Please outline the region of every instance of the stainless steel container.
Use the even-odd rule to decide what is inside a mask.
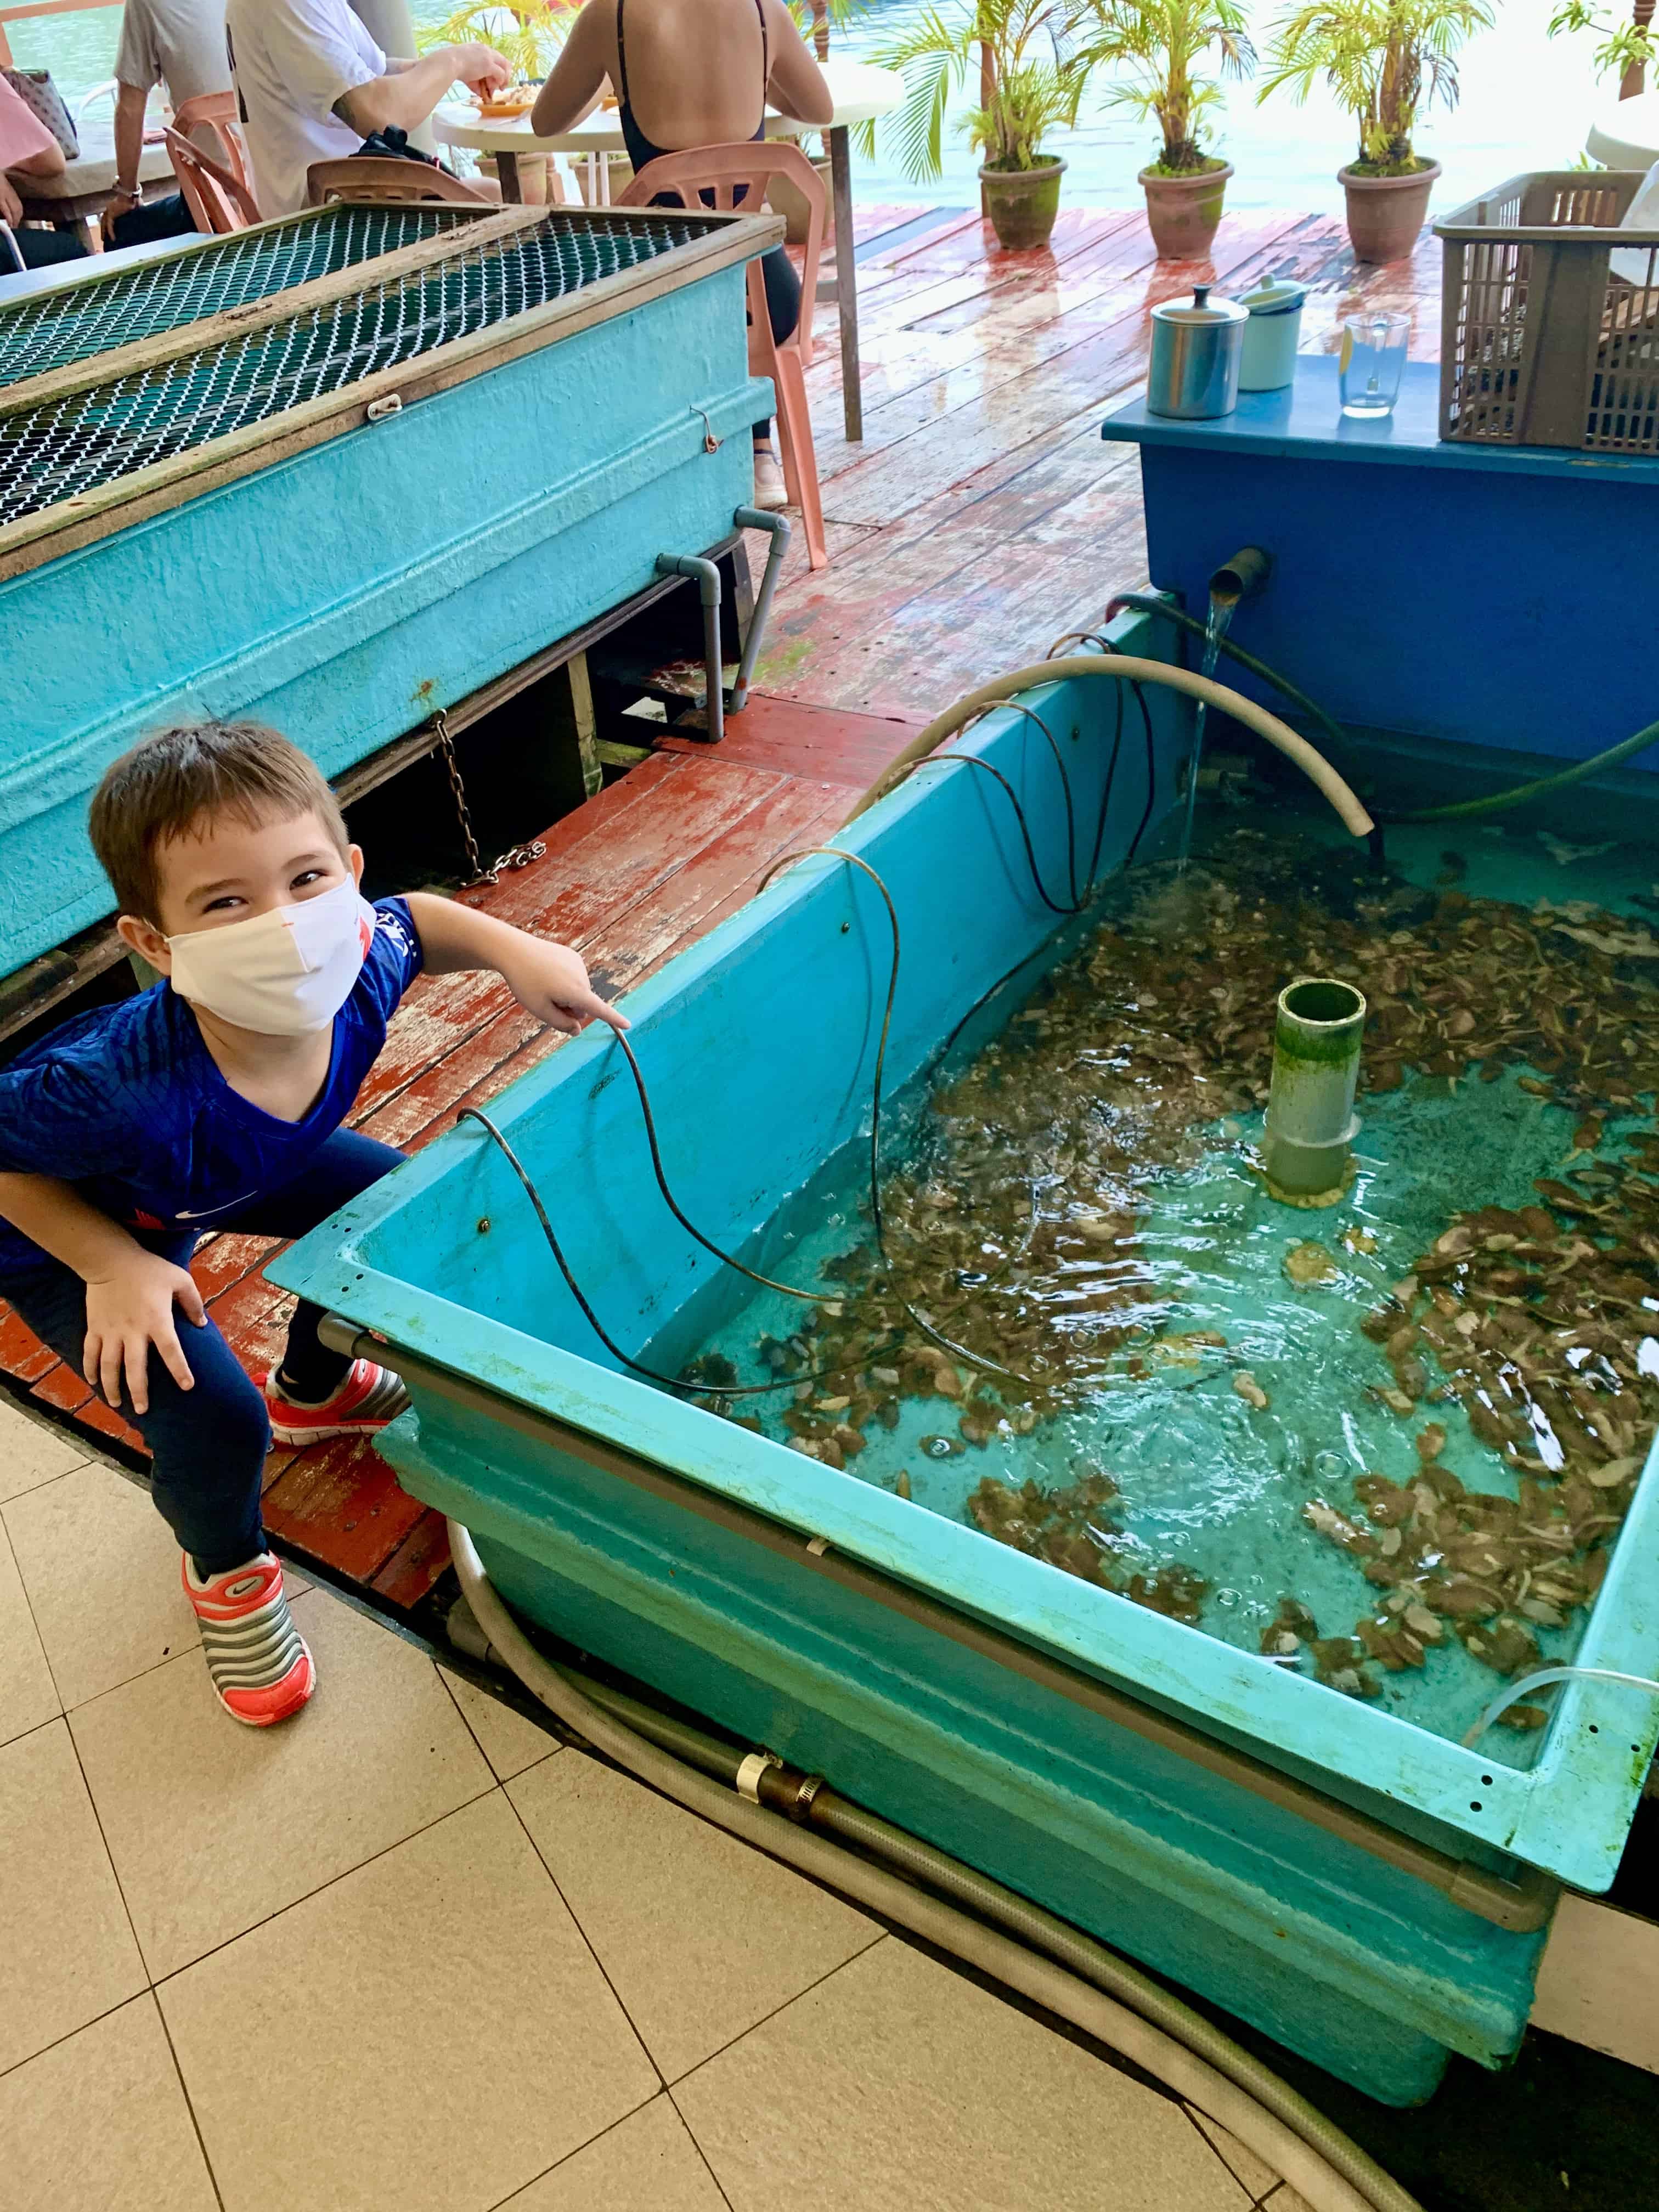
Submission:
[[[1246,311],[1231,301],[1210,299],[1210,286],[1197,285],[1190,301],[1164,302],[1152,310],[1152,333],[1146,407],[1152,414],[1184,419],[1213,418],[1231,413],[1236,406],[1244,328],[1249,319]]]

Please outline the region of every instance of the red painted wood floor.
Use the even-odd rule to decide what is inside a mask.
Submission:
[[[796,538],[750,703],[717,750],[669,735],[641,765],[546,833],[546,858],[469,898],[514,923],[579,946],[602,990],[622,994],[747,898],[770,860],[829,836],[916,725],[988,676],[1039,658],[1055,635],[1097,622],[1109,593],[1145,580],[1139,473],[1131,452],[1099,441],[1100,419],[1144,374],[1147,307],[1207,276],[1231,292],[1267,270],[1291,270],[1311,283],[1304,343],[1322,349],[1341,315],[1364,303],[1403,307],[1416,318],[1413,354],[1431,359],[1438,339],[1439,246],[1427,237],[1413,263],[1357,277],[1338,225],[1328,218],[1251,213],[1225,220],[1209,265],[1158,264],[1139,215],[1064,210],[1049,252],[1002,255],[975,216],[912,209],[863,210],[859,222],[865,440],[854,447],[842,437],[838,356],[826,331],[810,381],[831,566],[811,574]],[[354,1125],[411,1152],[446,1128],[463,1103],[483,1103],[558,1044],[488,977],[422,978],[400,1011],[354,1111]],[[418,1604],[448,1564],[441,1520],[405,1495],[372,1448],[344,1440],[270,1455],[264,1486],[265,1521],[285,1549],[325,1565],[401,1608]],[[263,1277],[273,1243],[222,1235],[205,1240],[192,1264],[215,1318],[251,1369],[264,1370],[279,1352],[291,1303]],[[142,1455],[142,1440],[0,1304],[0,1376],[70,1425]]]

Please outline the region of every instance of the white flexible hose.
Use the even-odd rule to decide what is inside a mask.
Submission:
[[[465,1598],[489,1641],[528,1691],[594,1747],[660,1793],[734,1836],[970,1964],[1127,2057],[1246,2144],[1318,2212],[1422,2212],[1416,2201],[1336,2128],[1282,2083],[1284,2107],[1297,2112],[1301,2133],[1271,2112],[1200,2055],[1200,2045],[1255,2066],[1218,2028],[1190,2014],[1190,2047],[1080,1978],[915,1886],[756,1803],[659,1748],[612,1717],[535,1649],[488,1579],[469,1532],[453,1519],[447,1523],[451,1553]]]
[[[1093,678],[1164,686],[1223,710],[1277,748],[1312,781],[1355,837],[1369,837],[1376,824],[1352,789],[1316,749],[1280,719],[1237,691],[1196,672],[1164,662],[1115,653],[1066,656],[1014,671],[978,687],[928,724],[868,789],[847,818],[852,821],[902,781],[908,770],[977,714],[1018,693],[1073,678]]]
[[[1591,1679],[1605,1680],[1659,1694],[1659,1681],[1599,1667],[1565,1665],[1544,1668],[1511,1683],[1492,1701],[1462,1741],[1463,1748],[1472,1748],[1504,1711],[1537,1688],[1570,1679]]]

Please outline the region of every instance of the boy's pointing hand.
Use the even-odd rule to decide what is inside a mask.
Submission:
[[[525,936],[500,963],[500,972],[522,1006],[537,1018],[568,1033],[575,1033],[589,1018],[597,1018],[620,1032],[630,1027],[628,1018],[592,989],[584,960],[568,946]]]

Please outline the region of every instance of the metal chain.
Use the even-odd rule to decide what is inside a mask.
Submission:
[[[446,714],[441,709],[433,716],[433,726],[453,798],[471,875],[466,889],[496,884],[502,870],[519,871],[545,856],[546,845],[540,838],[514,846],[497,856],[487,870],[483,866]]]

